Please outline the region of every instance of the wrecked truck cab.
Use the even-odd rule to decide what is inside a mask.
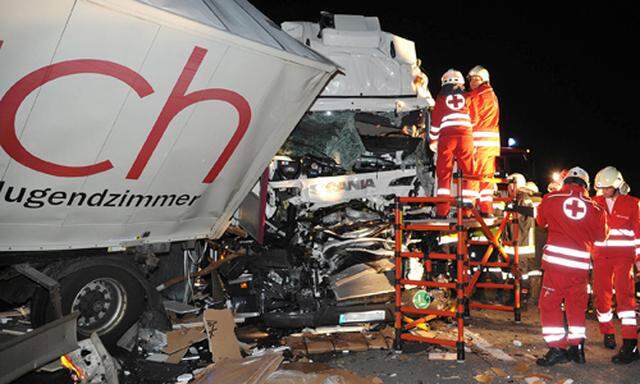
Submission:
[[[222,272],[233,309],[245,319],[255,318],[267,327],[293,329],[301,327],[390,321],[393,308],[390,304],[393,287],[390,279],[393,267],[392,230],[389,221],[396,196],[417,195],[420,190],[417,173],[417,152],[425,148],[424,141],[415,131],[428,123],[428,107],[433,103],[427,88],[427,77],[419,70],[414,43],[382,31],[377,17],[323,14],[319,23],[287,22],[282,24],[283,30],[339,65],[344,70],[334,77],[301,120],[280,149],[253,192],[253,202],[264,201],[263,234],[254,233],[255,237],[264,240],[252,256],[245,257],[243,266]],[[245,229],[260,227],[260,219],[254,219]],[[432,163],[424,150],[422,163]]]
[[[428,89],[428,77],[421,71],[414,42],[381,30],[379,18],[356,15],[342,15],[322,12],[318,23],[306,22],[283,22],[282,30],[339,65],[342,71],[332,78],[279,151],[280,157],[272,161],[270,181],[305,180],[319,177],[344,176],[334,180],[326,180],[324,191],[314,195],[325,195],[316,199],[316,208],[323,206],[320,201],[325,197],[324,205],[334,205],[355,198],[365,198],[377,195],[408,194],[410,189],[394,190],[390,187],[406,184],[417,162],[432,163],[420,135],[429,123],[428,108],[433,106],[434,101]],[[374,173],[399,169],[408,172],[391,176],[379,187],[370,175],[353,179],[353,174]],[[297,185],[304,200],[310,200],[309,196],[322,186]],[[350,196],[344,192],[348,190],[363,190],[368,188],[370,193],[359,196]],[[275,189],[286,188],[293,183],[282,183],[278,185],[271,183]],[[415,160],[416,154],[423,158]]]
[[[322,12],[318,23],[289,21],[282,23],[282,30],[339,65],[341,70],[327,85],[280,150],[279,154],[300,159],[311,156],[331,161],[346,172],[324,172],[323,176],[327,176],[404,169],[420,168],[418,177],[428,195],[433,181],[429,174],[433,167],[433,159],[426,149],[422,138],[429,123],[429,109],[435,104],[428,88],[428,77],[421,69],[414,42],[382,30],[378,18],[359,15],[345,15]],[[403,184],[394,180],[392,185],[387,184],[379,188]],[[374,188],[373,194],[383,194]],[[346,180],[347,186],[353,180]]]

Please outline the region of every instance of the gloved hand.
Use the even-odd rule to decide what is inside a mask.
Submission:
[[[505,210],[515,212],[520,214],[526,217],[534,217],[534,208],[532,207],[519,205],[515,205],[511,202],[506,208]]]
[[[432,152],[436,153],[437,151],[437,145],[438,141],[431,141],[429,144],[429,148]]]

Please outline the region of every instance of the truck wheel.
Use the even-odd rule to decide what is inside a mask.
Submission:
[[[139,318],[145,307],[145,293],[144,289],[134,276],[125,269],[111,265],[103,265],[93,262],[59,278],[61,292],[62,312],[66,314],[76,311],[80,313],[77,326],[78,334],[80,339],[88,338],[93,332],[97,332],[104,344],[109,348],[113,348],[122,334],[128,330]],[[32,301],[32,321],[36,327],[54,319],[53,309],[49,299],[48,292],[42,289],[38,289]]]

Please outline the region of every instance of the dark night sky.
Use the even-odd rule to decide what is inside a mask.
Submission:
[[[510,5],[475,2],[374,2],[295,0],[249,0],[259,9],[277,23],[287,20],[317,21],[320,11],[378,16],[384,30],[415,41],[418,54],[430,79],[430,90],[435,96],[440,86],[440,77],[447,68],[454,67],[466,73],[473,65],[481,64],[490,71],[494,88],[500,100],[502,137],[516,137],[522,147],[529,147],[534,154],[537,177],[544,189],[550,170],[579,165],[586,169],[593,178],[598,170],[607,165],[613,165],[619,168],[632,188],[632,194],[640,194],[640,154],[637,116],[639,107],[635,105],[640,79],[640,64],[633,57],[640,46],[637,41],[640,18],[631,5],[609,3],[605,6],[593,7],[562,5],[560,1],[544,4],[540,2],[514,2]]]

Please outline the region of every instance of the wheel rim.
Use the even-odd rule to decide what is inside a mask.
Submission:
[[[72,312],[79,312],[78,323],[78,333],[85,335],[89,335],[94,332],[105,333],[113,329],[122,319],[126,310],[127,301],[126,292],[120,282],[111,278],[100,278],[91,281],[82,287],[74,299],[71,308]]]

